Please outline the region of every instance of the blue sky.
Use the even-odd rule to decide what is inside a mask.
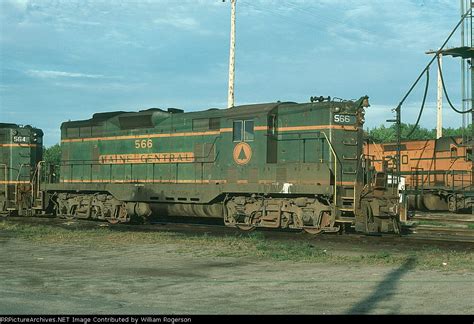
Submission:
[[[226,106],[227,98],[230,3],[217,0],[0,0],[0,121],[34,125],[46,131],[45,144],[49,146],[59,142],[59,128],[62,121],[90,118],[94,112],[121,110],[133,111],[151,107],[179,107],[189,111]],[[348,99],[369,95],[372,104],[366,116],[367,128],[379,125],[394,116],[391,112],[430,58],[424,51],[438,48],[460,18],[459,0],[386,0],[382,1],[312,0],[237,0],[237,34],[235,104],[277,101],[305,102],[313,95],[327,95]],[[444,58],[445,76],[451,98],[460,106],[460,59]],[[436,70],[434,65],[431,70],[432,82],[426,113],[422,120],[422,126],[435,128]],[[422,94],[423,83],[408,100],[403,112],[404,122],[414,122]],[[445,108],[444,126],[457,127],[461,125],[461,117]],[[458,46],[461,38],[456,34],[449,46]]]

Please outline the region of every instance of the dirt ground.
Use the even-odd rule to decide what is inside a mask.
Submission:
[[[75,244],[41,243],[0,235],[0,314],[136,314],[140,313],[157,314],[474,314],[474,274],[470,271],[446,271],[413,269],[410,259],[400,266],[378,265],[333,265],[320,263],[285,261],[274,261],[265,259],[200,256],[186,252],[176,252],[172,244],[159,244],[117,245],[95,250]]]

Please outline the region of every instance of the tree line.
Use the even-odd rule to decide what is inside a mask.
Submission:
[[[392,143],[397,141],[397,132],[396,125],[394,124],[389,127],[385,127],[384,125],[367,130],[365,134],[370,140],[376,143]],[[407,136],[412,130],[414,126],[413,124],[409,124],[401,123],[401,140],[427,140],[436,138],[436,129],[430,129],[422,127],[418,125],[409,138]],[[443,137],[452,137],[471,136],[472,132],[472,124],[467,127],[453,128],[443,128]]]

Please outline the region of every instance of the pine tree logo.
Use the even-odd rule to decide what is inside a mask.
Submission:
[[[244,142],[239,142],[234,148],[233,153],[233,157],[235,162],[240,165],[244,165],[248,163],[250,160],[252,156],[252,150],[249,144],[248,144]]]

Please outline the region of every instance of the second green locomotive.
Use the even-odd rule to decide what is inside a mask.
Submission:
[[[43,132],[39,129],[32,127],[28,125],[24,126],[10,123],[0,123],[0,215],[28,215],[32,214],[34,204],[37,197],[39,180],[38,173],[38,164],[42,159],[42,144]]]
[[[172,108],[165,110],[154,108],[137,112],[121,112],[98,113],[88,120],[64,122],[61,127],[62,158],[59,183],[44,184],[43,208],[51,208],[60,216],[107,220],[111,222],[127,222],[135,218],[146,218],[151,215],[166,216],[190,216],[223,218],[225,224],[246,230],[258,227],[302,229],[310,233],[335,232],[347,225],[354,225],[358,232],[389,232],[398,230],[398,194],[396,188],[387,188],[387,173],[381,172],[375,173],[362,151],[364,111],[368,104],[368,96],[355,101],[332,101],[303,103],[281,102],[240,106],[227,109],[210,109],[205,111],[185,113],[181,110]]]

